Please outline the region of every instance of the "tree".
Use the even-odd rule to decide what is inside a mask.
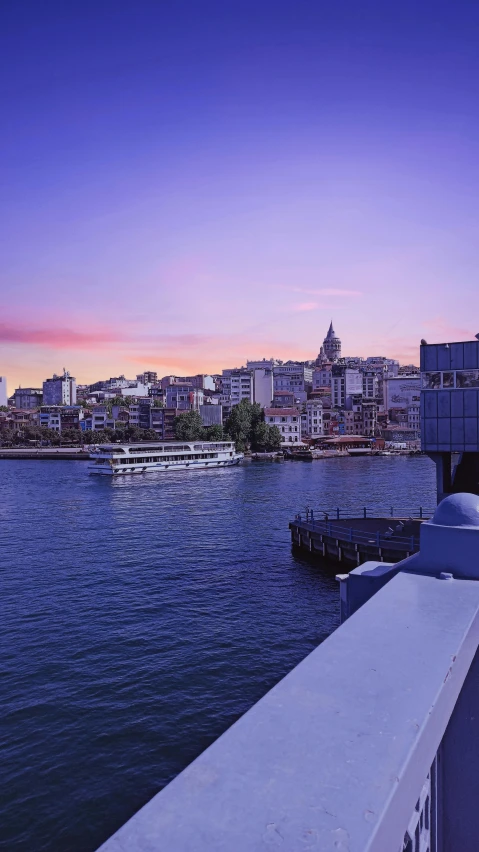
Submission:
[[[126,439],[131,442],[132,441],[140,441],[142,437],[142,430],[136,426],[128,425],[125,431],[126,435]]]
[[[159,398],[155,398],[153,403],[153,407],[156,408],[164,408],[165,406],[165,404],[163,400]]]
[[[158,435],[153,429],[144,429],[146,430],[142,430],[142,436],[143,440],[153,441],[157,441],[159,440]]]
[[[242,400],[239,404],[233,407],[225,425],[225,430],[235,442],[238,450],[244,450],[254,442],[254,433],[264,418],[263,411],[258,403],[252,403],[248,400]]]
[[[279,429],[275,426],[271,426],[263,421],[257,424],[252,434],[252,449],[259,451],[270,451],[280,450],[282,438]]]
[[[226,438],[224,438],[223,428],[221,424],[214,424],[204,428],[204,440],[209,441],[222,441]]]
[[[4,405],[0,406],[0,411],[3,412],[7,412],[8,414],[9,408],[6,406],[2,406]]]
[[[178,440],[185,441],[192,441],[204,439],[204,431],[200,413],[192,409],[177,416],[174,421],[175,436]]]
[[[74,443],[82,443],[82,434],[81,429],[73,427],[74,428],[68,428],[62,431],[61,435],[61,439],[65,441],[70,441]]]

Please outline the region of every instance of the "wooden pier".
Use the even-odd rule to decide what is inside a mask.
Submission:
[[[292,545],[313,556],[346,563],[353,567],[370,560],[389,562],[397,562],[419,551],[419,535],[420,525],[434,512],[421,509],[413,513],[402,512],[376,513],[364,508],[361,516],[342,518],[339,509],[318,513],[309,510],[303,515],[298,514],[290,524]]]

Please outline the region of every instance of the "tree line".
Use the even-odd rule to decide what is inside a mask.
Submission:
[[[277,426],[271,426],[265,422],[264,411],[259,404],[244,400],[233,407],[224,427],[219,424],[204,426],[199,413],[193,410],[182,413],[174,419],[175,439],[182,441],[234,441],[238,450],[269,451],[279,450],[281,446],[281,434]],[[153,430],[117,423],[116,429],[106,428],[99,430],[82,430],[78,427],[64,428],[61,433],[46,427],[24,426],[21,431],[7,430],[0,433],[0,442],[17,445],[27,442],[44,442],[57,447],[61,443],[84,444],[94,444],[115,442],[158,441],[159,435]]]
[[[237,450],[242,451],[249,449],[256,451],[272,451],[280,449],[282,438],[280,430],[275,426],[271,426],[265,422],[264,411],[258,403],[252,403],[247,400],[242,400],[239,404],[233,407],[223,429],[221,425],[204,427],[199,413],[193,410],[182,413],[175,418],[174,425],[176,439],[185,441],[206,440],[212,441],[231,440],[235,442]]]

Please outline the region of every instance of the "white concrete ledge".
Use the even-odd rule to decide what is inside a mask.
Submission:
[[[101,848],[101,852],[251,852],[262,850],[341,852],[383,852],[402,848],[403,835],[475,654],[479,640],[479,582],[464,580],[443,581],[432,577],[398,574],[112,837]]]

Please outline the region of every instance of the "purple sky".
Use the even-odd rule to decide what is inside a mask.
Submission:
[[[220,1],[128,2],[29,2],[6,0],[0,12],[0,374],[8,376],[9,386],[34,384],[65,365],[81,382],[146,369],[183,374],[240,365],[249,357],[315,358],[332,316],[346,354],[383,354],[418,363],[418,340],[471,339],[479,329],[479,116],[479,5],[465,2],[297,2]]]

